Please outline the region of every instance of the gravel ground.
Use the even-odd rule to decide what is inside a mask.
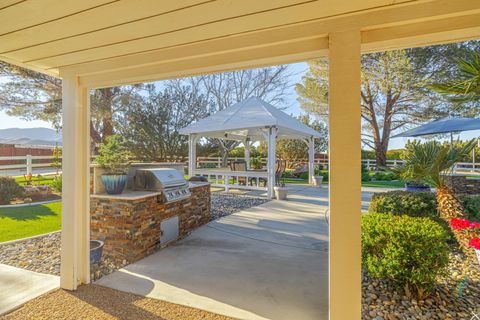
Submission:
[[[0,263],[9,265],[41,273],[56,275],[60,275],[60,232],[56,232],[37,238],[24,240],[10,244],[0,244]]]
[[[60,271],[60,232],[33,239],[29,239],[11,244],[0,245],[0,263],[22,268],[37,272],[55,275],[59,275]],[[237,194],[230,194],[218,192],[214,192],[211,196],[212,220],[214,220],[241,210],[262,204],[268,201],[266,198]],[[91,272],[91,278],[94,281],[123,267],[127,264],[123,261],[116,261],[105,256],[99,266],[92,265]]]
[[[410,299],[403,295],[403,290],[398,290],[386,281],[372,279],[364,272],[363,277],[362,312],[363,314],[362,319],[388,320],[401,319],[424,319],[461,320],[480,319],[480,267],[478,263],[471,266],[464,263],[465,259],[462,253],[458,251],[455,251],[450,254],[450,261],[447,275],[438,279],[435,291],[427,299],[418,301]],[[462,288],[462,282],[466,274],[468,277],[468,281]],[[457,293],[461,288],[461,294],[457,299]],[[474,313],[478,315],[478,319],[474,317]]]
[[[30,301],[21,308],[7,315],[0,318],[3,320],[23,320],[27,319],[36,320],[54,320],[58,319],[67,320],[71,319],[96,320],[105,320],[120,319],[130,320],[141,319],[148,320],[152,319],[159,320],[226,320],[231,318],[184,306],[174,304],[163,301],[143,297],[95,285],[85,285],[80,287],[77,291],[71,292],[60,289]]]
[[[227,216],[236,212],[252,207],[260,205],[269,201],[271,201],[264,197],[253,196],[240,194],[235,194],[219,192],[212,192],[211,197],[211,205],[212,215],[211,220],[215,220],[221,217]]]

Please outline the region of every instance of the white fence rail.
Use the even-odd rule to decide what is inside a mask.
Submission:
[[[219,157],[197,157],[197,168],[221,168],[222,164],[222,159]],[[480,173],[480,163],[459,162],[455,165],[454,170],[456,172],[473,172]],[[376,170],[376,161],[373,159],[362,159],[362,164],[364,164],[369,171]],[[393,167],[405,164],[404,160],[387,160],[387,167]],[[315,164],[320,164],[326,169],[328,169],[328,159],[315,159]],[[237,161],[246,160],[242,157],[232,157],[227,159],[230,161]],[[266,164],[267,159],[262,157],[262,163]],[[307,162],[307,159],[305,159],[298,162]]]
[[[0,156],[0,167],[0,172],[7,170],[9,171],[14,170],[25,171],[26,174],[33,173],[33,168],[53,168],[52,163],[54,156],[37,156],[27,155],[25,156]],[[5,161],[9,161],[10,162],[14,161],[20,163],[10,164],[1,164],[1,163]],[[36,163],[34,162],[39,160],[43,161],[42,162]],[[49,161],[43,162],[44,160],[51,160]]]
[[[24,172],[27,174],[32,173],[34,168],[50,168],[55,169],[52,165],[53,156],[34,156],[28,155],[26,156],[0,156],[0,173],[3,171],[9,171],[16,170]],[[219,157],[197,157],[197,168],[202,169],[222,168],[222,159]],[[455,165],[454,170],[456,172],[471,172],[480,173],[480,163],[459,162]],[[376,169],[376,162],[372,159],[362,159],[362,163],[366,166],[368,170],[372,171]],[[392,167],[404,164],[404,160],[387,160],[387,167]],[[328,159],[315,159],[315,164],[319,164],[323,166],[323,168],[328,169]],[[230,157],[227,161],[239,161],[244,160],[244,157]],[[2,161],[17,161],[20,163],[12,164],[1,164]],[[266,165],[267,158],[262,158],[261,160],[264,165]],[[46,161],[44,162],[36,163],[36,161]],[[307,162],[306,158],[303,162]]]

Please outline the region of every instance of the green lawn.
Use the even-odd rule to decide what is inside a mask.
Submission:
[[[35,175],[32,177],[32,181],[31,181],[33,185],[51,185],[53,182],[55,178],[54,176],[41,176],[40,179],[36,176]],[[22,186],[27,184],[25,178],[23,177],[18,177],[14,179]]]
[[[0,208],[0,242],[8,241],[28,237],[46,233],[59,230],[61,229],[61,202],[59,201],[47,204],[27,206],[12,208]]]
[[[404,186],[404,182],[400,181],[362,181],[362,186],[365,187],[373,187],[394,188],[403,188]],[[280,180],[281,182],[285,182],[287,184],[306,184],[309,182],[305,179],[297,179],[281,178]],[[223,183],[223,179],[218,179],[219,183],[221,184]],[[321,184],[327,185],[329,181],[323,181],[323,183]],[[230,183],[233,184],[235,180],[231,179],[230,178]],[[210,182],[215,182],[215,180],[211,178]],[[186,179],[188,179],[188,176],[186,176]]]

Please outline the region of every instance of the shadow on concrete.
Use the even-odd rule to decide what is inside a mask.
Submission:
[[[242,319],[312,319],[319,320],[328,318],[328,227],[322,215],[326,208],[318,203],[324,203],[324,199],[312,199],[312,196],[295,195],[288,203],[274,201],[224,217],[198,229],[189,236],[176,244],[99,280],[98,284],[112,288],[197,308]]]

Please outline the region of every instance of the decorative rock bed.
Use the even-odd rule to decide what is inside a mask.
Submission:
[[[60,232],[44,236],[22,240],[12,243],[0,244],[0,263],[22,268],[37,272],[58,275],[60,274]],[[211,221],[251,207],[259,205],[268,201],[267,199],[259,197],[242,195],[235,195],[215,192],[211,194]],[[99,278],[123,267],[128,264],[127,261],[119,261],[105,255],[104,256],[100,265],[91,265],[91,277],[93,281]]]
[[[450,254],[450,261],[446,275],[438,279],[436,289],[427,299],[418,301],[405,296],[403,292],[386,281],[372,279],[363,271],[362,292],[362,319],[386,320],[403,319],[456,319],[475,319],[474,314],[480,315],[480,267],[477,262],[472,266],[464,263],[466,259],[461,251],[455,250]],[[465,274],[468,279],[464,284]]]
[[[237,194],[232,194],[220,192],[213,192],[211,195],[211,219],[212,221],[217,219],[248,208],[260,205],[271,200],[267,199],[268,198],[247,195]]]
[[[29,238],[18,241],[0,244],[0,263],[9,265],[41,273],[56,275],[60,275],[60,232],[54,232],[41,237]]]

